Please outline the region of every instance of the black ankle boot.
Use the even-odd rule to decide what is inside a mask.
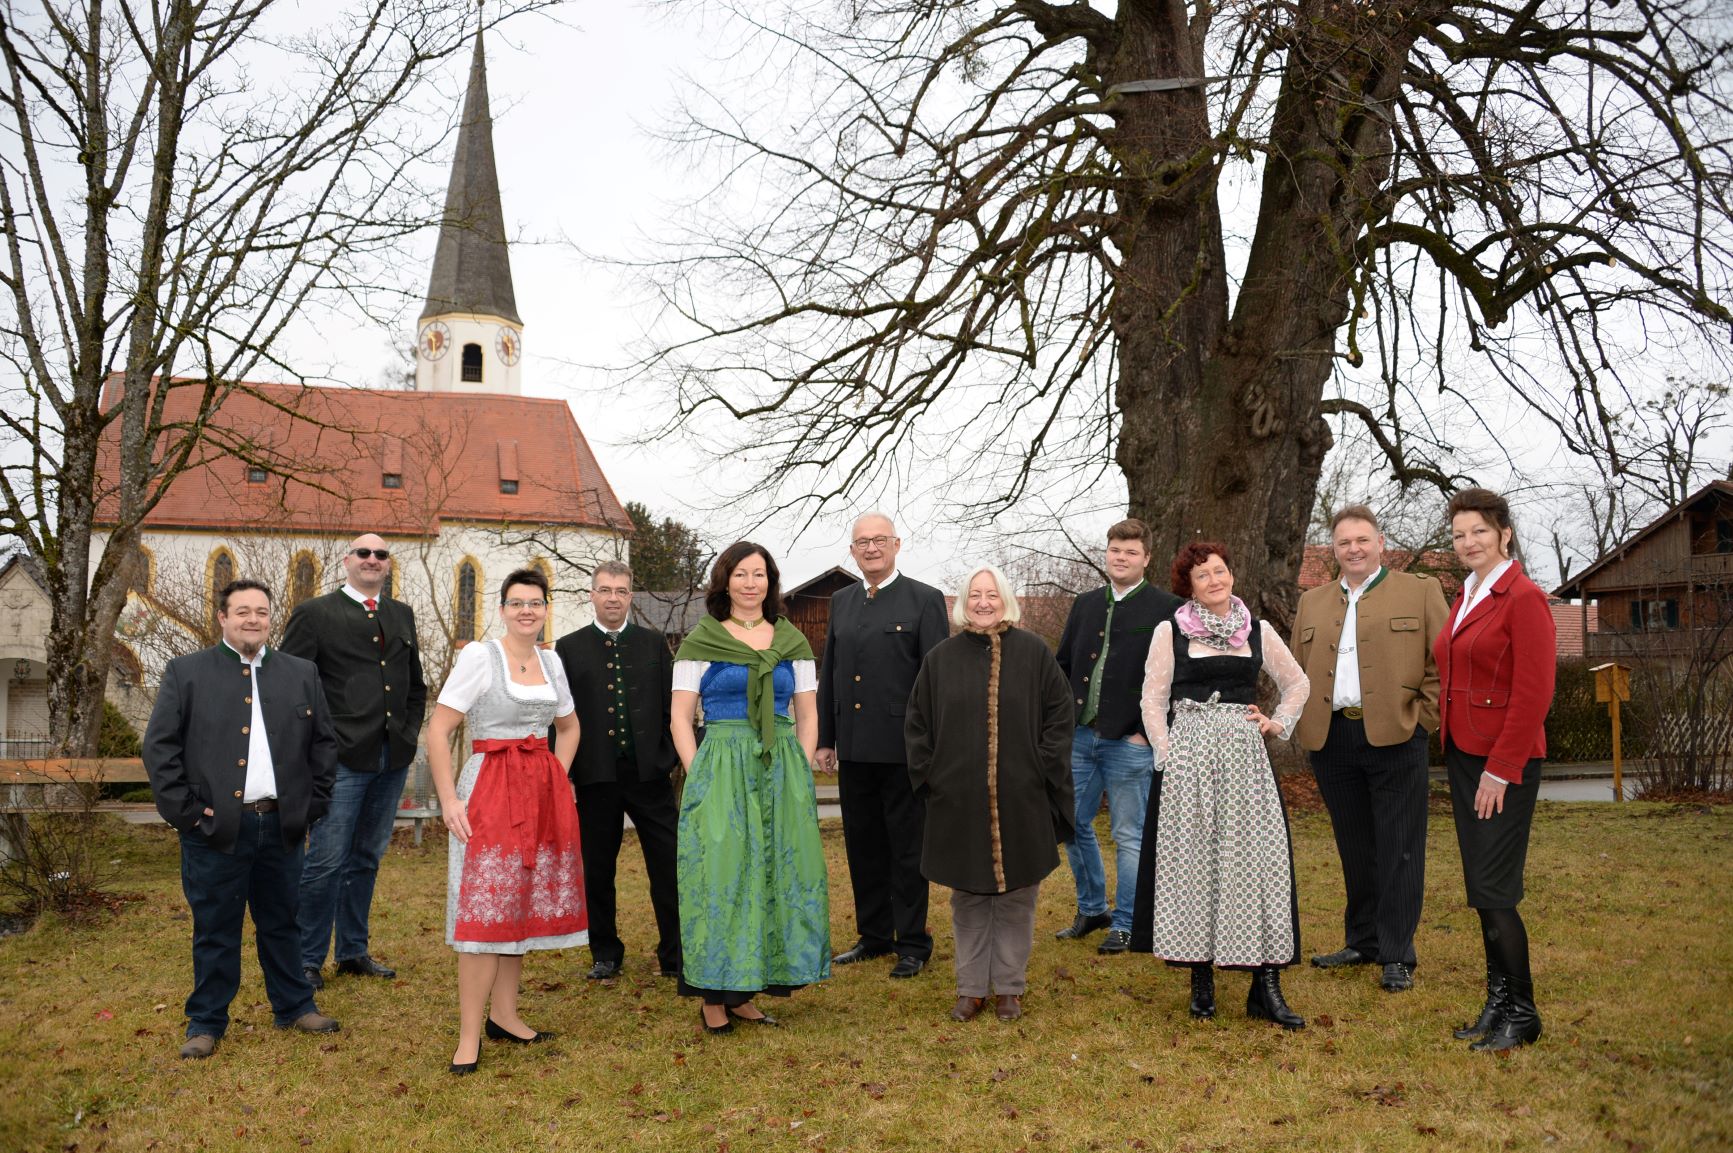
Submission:
[[[1191,968],[1191,996],[1189,1010],[1191,1017],[1202,1020],[1214,1018],[1215,1012],[1215,987],[1213,966],[1208,964],[1193,964]]]
[[[1272,1020],[1285,1029],[1295,1030],[1305,1028],[1305,1020],[1286,1004],[1280,985],[1279,969],[1275,967],[1262,967],[1254,971],[1247,1001],[1247,1017]]]
[[[1477,1040],[1486,1035],[1496,1021],[1504,989],[1504,977],[1489,967],[1486,976],[1486,998],[1476,1020],[1453,1031],[1453,1037],[1459,1040]]]
[[[1534,1002],[1532,981],[1507,976],[1496,1019],[1485,1035],[1468,1046],[1475,1051],[1497,1051],[1510,1049],[1537,1041],[1542,1034],[1541,1022]]]

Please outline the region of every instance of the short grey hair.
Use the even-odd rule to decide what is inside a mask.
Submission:
[[[596,578],[604,575],[621,576],[625,577],[628,583],[632,583],[632,570],[627,563],[617,560],[605,560],[595,565],[592,571],[592,585]]]
[[[960,583],[950,614],[951,623],[958,627],[966,627],[969,623],[966,612],[969,590],[976,577],[984,572],[990,575],[1005,606],[1004,621],[1015,624],[1021,621],[1021,609],[1010,580],[999,567],[991,565],[976,565]]]
[[[851,542],[856,533],[863,522],[870,519],[879,519],[885,521],[890,527],[891,535],[895,536],[897,531],[894,518],[884,512],[876,510],[871,510],[858,515],[852,523],[850,533]]]

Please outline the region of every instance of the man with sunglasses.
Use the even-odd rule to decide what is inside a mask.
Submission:
[[[381,537],[368,532],[355,539],[343,558],[347,581],[339,590],[301,603],[290,616],[280,647],[283,652],[312,661],[318,668],[338,739],[339,763],[328,814],[311,828],[302,877],[298,920],[304,970],[313,988],[323,988],[322,970],[334,933],[337,972],[390,979],[396,972],[372,958],[369,951],[369,915],[378,869],[389,842],[409,767],[414,758],[426,700],[414,615],[410,606],[383,594],[391,570],[390,551]]]

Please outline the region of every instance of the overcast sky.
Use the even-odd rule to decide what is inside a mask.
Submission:
[[[654,397],[611,391],[607,366],[623,365],[653,312],[645,291],[630,275],[582,255],[644,254],[672,205],[689,193],[687,164],[646,132],[671,106],[684,76],[701,80],[725,65],[713,59],[716,35],[690,18],[667,19],[649,5],[619,0],[566,5],[559,17],[521,17],[489,35],[488,54],[496,153],[519,309],[525,323],[524,389],[529,395],[567,397],[618,496],[688,521],[720,545],[737,525],[715,523],[693,511],[697,462],[630,444],[655,419]],[[358,317],[326,317],[292,332],[288,359],[343,383],[374,385],[396,360],[391,342],[410,339],[436,237],[431,230],[421,238],[403,278],[409,291],[398,323],[391,332]],[[847,524],[839,517],[796,537],[791,526],[771,526],[756,535],[782,559],[786,580],[799,581],[846,559]],[[950,579],[986,545],[929,523],[904,523],[903,568],[932,580]],[[1549,444],[1518,450],[1518,467],[1531,478],[1576,467]],[[1499,402],[1479,416],[1520,438],[1526,414]],[[452,62],[443,81],[454,121],[467,73],[467,58]],[[1447,432],[1464,443],[1483,434],[1464,413]],[[1507,473],[1497,453],[1488,450],[1481,475],[1496,485]],[[1086,537],[1098,536],[1112,517],[1103,512],[1094,524],[1072,526]],[[1723,472],[1732,449],[1724,438],[1708,452]],[[1110,507],[1124,497],[1095,492],[1096,504]],[[445,172],[429,171],[427,179],[443,193]]]

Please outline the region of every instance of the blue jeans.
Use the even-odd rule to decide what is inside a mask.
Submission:
[[[311,828],[301,882],[299,924],[303,967],[317,969],[323,966],[335,927],[335,959],[340,962],[360,958],[368,953],[370,908],[380,863],[388,846],[409,768],[390,770],[388,748],[382,749],[380,772],[361,772],[339,764],[328,813]]]
[[[311,987],[298,964],[299,937],[296,924],[297,885],[300,878],[303,853],[301,845],[283,846],[279,814],[244,812],[232,854],[214,850],[201,832],[180,832],[182,882],[193,920],[193,989],[186,1003],[187,1035],[223,1036],[229,1023],[229,1006],[240,987],[243,922],[249,908],[254,922],[258,956],[276,1024],[286,1026],[306,1013],[316,1011]]]
[[[1076,887],[1078,912],[1092,916],[1107,912],[1105,871],[1093,824],[1105,794],[1109,806],[1111,835],[1116,849],[1116,888],[1111,930],[1131,931],[1143,827],[1154,770],[1153,749],[1127,740],[1102,740],[1092,729],[1079,726],[1074,732],[1072,768],[1076,810],[1076,836],[1066,849]]]

